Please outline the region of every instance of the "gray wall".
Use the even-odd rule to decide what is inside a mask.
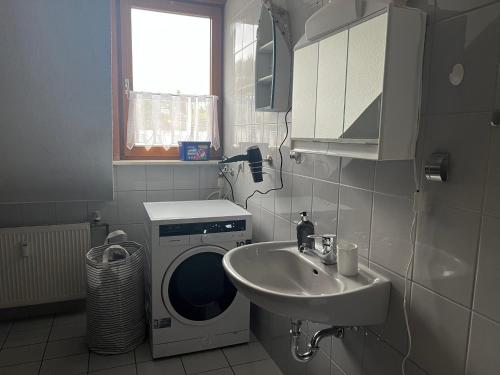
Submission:
[[[426,210],[418,216],[415,262],[411,275],[410,315],[413,337],[413,348],[407,374],[492,374],[500,372],[500,300],[498,291],[500,263],[500,199],[500,129],[489,126],[490,114],[500,99],[497,81],[500,40],[500,3],[480,0],[415,0],[410,3],[429,12],[429,23],[425,59],[425,75],[421,129],[418,153],[419,169],[421,160],[437,150],[449,151],[451,155],[450,181],[446,184],[424,183],[423,188],[429,203]],[[307,156],[303,164],[297,165],[288,159],[289,141],[284,149],[285,190],[251,199],[249,209],[254,215],[255,239],[259,241],[293,239],[298,211],[310,211],[319,233],[336,231],[339,237],[359,243],[363,262],[389,278],[393,284],[389,314],[385,325],[348,333],[343,341],[332,339],[323,344],[321,354],[309,365],[299,365],[288,356],[288,321],[257,307],[253,308],[252,325],[255,332],[285,374],[327,375],[332,374],[400,374],[401,361],[407,345],[402,306],[405,267],[411,253],[410,230],[412,218],[413,170],[411,162],[372,162],[344,158]],[[249,144],[259,144],[264,154],[271,153],[279,165],[277,147],[284,134],[284,114],[264,114],[253,111],[253,68],[256,26],[261,1],[229,0],[226,6],[225,31],[224,146],[227,155],[243,152]],[[287,0],[286,4],[291,14],[291,24],[294,41],[301,35],[305,20],[316,8],[300,0]],[[255,188],[247,168],[236,184],[236,196],[241,203]],[[447,77],[455,62],[465,66],[465,77],[461,86],[452,86]],[[261,188],[277,186],[279,179],[276,169],[269,169]],[[310,324],[309,331],[319,328],[314,324]]]
[[[111,47],[110,2],[99,0],[6,0],[0,2],[0,160],[0,202],[20,202],[112,199],[112,170]]]
[[[143,209],[142,202],[149,201],[192,200],[204,199],[211,193],[218,190],[217,166],[207,165],[166,166],[162,165],[114,166],[114,181],[115,199],[107,201],[57,202],[47,202],[0,205],[0,228],[4,227],[57,224],[84,222],[91,220],[94,211],[99,210],[102,216],[102,220],[111,225],[110,230],[123,229],[128,233],[130,239],[144,244],[143,227]]]

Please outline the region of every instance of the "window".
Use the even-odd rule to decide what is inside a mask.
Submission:
[[[178,159],[177,142],[183,140],[208,140],[216,139],[220,133],[221,101],[215,99],[221,97],[222,22],[223,0],[178,1],[162,0],[113,0],[116,32],[114,39],[114,80],[116,115],[114,119],[114,159]],[[213,149],[212,156],[216,158],[221,154]]]

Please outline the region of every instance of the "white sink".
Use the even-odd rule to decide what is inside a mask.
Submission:
[[[340,326],[355,326],[379,324],[385,320],[387,312],[390,292],[390,281],[360,264],[358,276],[346,277],[338,274],[336,265],[323,265],[317,256],[299,253],[295,241],[282,241],[252,244],[236,248],[226,253],[223,259],[223,266],[237,289],[254,303],[269,311],[298,320],[306,320]]]

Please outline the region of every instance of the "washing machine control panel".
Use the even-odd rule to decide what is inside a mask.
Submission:
[[[193,223],[177,224],[165,224],[159,226],[159,237],[167,237],[210,234],[219,233],[242,232],[246,231],[246,220],[227,220],[225,221]]]

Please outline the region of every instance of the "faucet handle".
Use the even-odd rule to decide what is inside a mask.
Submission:
[[[308,238],[312,239],[315,241],[321,239],[322,249],[324,253],[336,250],[337,240],[336,242],[337,236],[334,234],[316,234],[314,235],[309,235]]]

